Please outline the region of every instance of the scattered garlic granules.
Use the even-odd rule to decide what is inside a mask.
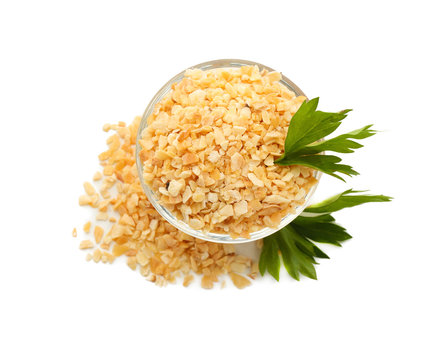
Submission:
[[[116,125],[104,125],[104,131],[113,130],[117,132],[107,139],[108,150],[98,156],[104,171],[95,174],[94,180],[100,183],[98,191],[88,181],[84,185],[85,194],[79,197],[79,205],[88,205],[99,211],[96,219],[111,229],[105,233],[104,228],[98,225],[93,225],[94,242],[85,239],[79,244],[80,249],[92,249],[85,259],[97,262],[112,263],[116,257],[125,256],[129,267],[134,270],[139,269],[141,274],[149,280],[159,285],[175,282],[177,277],[183,277],[183,286],[188,286],[194,279],[193,274],[201,274],[201,287],[212,288],[216,282],[220,281],[223,275],[228,274],[236,287],[242,288],[251,284],[248,278],[255,279],[257,275],[257,264],[246,257],[237,254],[233,245],[206,242],[189,236],[179,231],[162,218],[151,205],[143,191],[137,173],[135,158],[135,146],[136,136],[141,117],[137,117],[129,127],[122,122]],[[91,230],[92,224],[87,222],[84,227],[86,234]],[[119,214],[119,218],[112,216],[114,212]]]
[[[203,71],[199,69],[188,69],[182,81],[173,85],[171,90],[155,107],[142,134],[140,155],[146,184],[156,193],[162,205],[166,206],[175,216],[195,229],[207,232],[226,233],[232,236],[249,238],[250,234],[265,227],[277,227],[286,213],[294,213],[296,208],[304,203],[306,195],[316,180],[311,169],[300,166],[277,166],[273,161],[284,152],[284,142],[291,119],[304,100],[304,96],[297,96],[280,82],[281,74],[277,72],[260,71],[257,66],[244,66],[239,68],[226,68]]]

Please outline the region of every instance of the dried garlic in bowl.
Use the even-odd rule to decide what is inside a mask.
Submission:
[[[205,240],[219,242],[241,242],[257,240],[273,233],[291,222],[306,206],[320,179],[317,172],[302,166],[281,166],[274,164],[274,160],[282,154],[290,120],[306,98],[299,88],[279,73],[263,65],[243,60],[217,60],[194,66],[171,79],[155,96],[145,111],[137,136],[137,167],[144,191],[155,208],[168,221],[180,230],[192,236]]]

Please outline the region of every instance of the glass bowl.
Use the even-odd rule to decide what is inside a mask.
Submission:
[[[180,82],[184,77],[186,69],[167,82],[156,94],[150,102],[144,113],[137,133],[136,150],[136,161],[139,178],[144,191],[148,199],[161,216],[165,218],[169,223],[181,231],[196,238],[208,241],[220,243],[231,243],[235,244],[255,241],[268,236],[274,233],[287,225],[295,219],[308,205],[319,183],[321,173],[316,171],[312,174],[318,181],[310,189],[305,198],[304,204],[296,208],[295,214],[289,214],[284,217],[277,228],[273,228],[267,227],[255,232],[250,233],[250,238],[233,238],[227,234],[205,232],[191,228],[188,224],[181,220],[178,220],[167,208],[160,204],[156,195],[146,184],[143,177],[143,164],[140,159],[139,155],[141,148],[139,141],[141,137],[142,132],[147,125],[147,120],[152,113],[155,105],[170,91],[173,83]],[[256,65],[262,70],[274,71],[274,69],[264,65],[251,61],[235,59],[222,59],[205,62],[189,68],[196,69],[209,70],[217,68],[226,68],[239,67],[247,65]],[[280,82],[293,92],[298,96],[305,96],[301,89],[290,80],[283,75]]]

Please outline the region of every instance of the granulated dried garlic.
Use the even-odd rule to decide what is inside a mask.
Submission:
[[[125,257],[128,266],[133,270],[138,269],[144,277],[160,286],[175,282],[176,278],[183,277],[183,285],[187,286],[194,280],[194,274],[201,275],[201,287],[211,288],[230,272],[232,263],[234,268],[247,273],[252,272],[252,261],[236,254],[234,245],[209,243],[189,236],[179,231],[163,219],[149,202],[142,189],[137,173],[135,158],[135,146],[136,136],[140,121],[138,116],[128,127],[123,124],[105,126],[103,130],[116,132],[107,141],[108,149],[99,156],[102,167],[108,170],[102,172],[100,189],[92,194],[91,187],[84,185],[87,194],[80,196],[80,204],[92,206],[98,211],[96,219],[107,226],[94,226],[94,235],[97,248],[93,252],[88,254],[86,260],[111,264],[116,257]],[[188,201],[194,195],[200,200],[199,204],[208,201],[218,201],[218,193],[206,194],[198,183],[194,182],[184,187],[185,183],[182,178],[168,184],[167,196],[173,198],[180,196]],[[95,247],[92,241],[86,240],[80,243],[81,250]],[[199,222],[193,226],[204,227],[204,220],[200,218],[193,218]],[[192,202],[187,210],[189,214],[195,209]],[[244,204],[235,206],[239,212],[244,210]],[[235,208],[230,204],[226,204],[228,213]],[[193,162],[193,157],[189,154],[185,161]],[[200,175],[206,173],[206,168],[199,168]],[[84,229],[90,231],[91,224],[87,223]],[[115,189],[116,195],[110,195],[110,189]],[[119,216],[108,216],[115,211]],[[175,161],[175,167],[184,162]],[[218,179],[222,176],[214,174],[213,178]],[[209,178],[205,175],[205,179],[209,182]],[[103,231],[108,226],[109,231]],[[198,146],[205,146],[199,142]]]
[[[244,66],[240,68],[201,70],[188,70],[181,82],[173,84],[171,91],[157,103],[142,134],[140,155],[143,165],[145,182],[158,196],[162,205],[166,206],[178,219],[184,221],[197,230],[228,234],[234,237],[249,237],[250,233],[267,226],[276,227],[286,214],[295,212],[295,208],[303,204],[305,196],[316,180],[307,169],[299,166],[277,166],[273,160],[284,152],[284,139],[291,119],[306,97],[296,95],[279,82],[281,75],[277,72],[259,71],[258,66]]]

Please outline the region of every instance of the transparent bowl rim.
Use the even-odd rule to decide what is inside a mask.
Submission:
[[[250,238],[233,238],[227,234],[205,232],[191,228],[188,224],[181,220],[179,220],[165,207],[160,204],[155,194],[146,184],[143,177],[143,164],[140,159],[139,155],[141,148],[139,141],[143,131],[147,125],[147,119],[152,114],[155,104],[159,102],[171,89],[172,84],[182,80],[187,69],[184,70],[172,78],[157,92],[148,105],[142,117],[139,127],[136,140],[136,162],[138,174],[142,187],[149,201],[160,215],[168,222],[179,230],[189,235],[202,240],[219,243],[230,243],[234,244],[250,242],[258,240],[268,236],[280,230],[294,220],[308,206],[315,191],[319,183],[322,174],[318,171],[314,171],[314,176],[317,180],[306,195],[304,204],[296,208],[294,214],[287,214],[281,221],[278,227],[274,228],[266,227],[250,234]],[[226,68],[257,65],[260,70],[274,71],[274,69],[262,64],[252,61],[237,59],[221,59],[204,62],[190,67],[188,69],[197,69],[208,70],[218,68]],[[286,77],[283,74],[280,82],[293,92],[298,96],[306,96],[299,87]]]

